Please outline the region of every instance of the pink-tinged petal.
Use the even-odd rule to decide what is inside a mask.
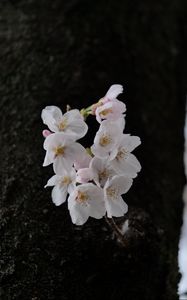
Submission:
[[[88,154],[86,150],[83,153],[82,151],[81,158],[80,156],[78,161],[77,159],[74,163],[74,166],[76,170],[78,170],[84,168],[88,168],[91,160],[92,159],[91,155]]]
[[[67,197],[67,189],[65,187],[61,188],[58,185],[54,187],[52,191],[52,200],[55,205],[58,206],[65,202]]]
[[[82,205],[76,201],[77,189],[75,189],[75,191],[70,194],[68,198],[68,207],[72,222],[77,225],[82,225],[88,220],[89,216],[89,207],[86,205],[82,204]]]
[[[91,183],[87,183],[88,191],[88,195],[90,199],[90,203],[89,201],[90,206],[89,209],[90,207],[89,215],[94,218],[99,219],[103,217],[105,215],[106,211],[104,199],[104,193],[102,188],[96,186]]]
[[[82,157],[83,153],[86,151],[85,148],[79,143],[75,142],[71,144],[68,147],[67,155],[67,159],[72,161],[74,163],[75,161],[79,161]]]
[[[124,134],[121,139],[120,146],[124,148],[126,151],[131,152],[137,147],[141,144],[141,141],[139,137],[137,136],[132,136],[128,134]]]
[[[70,122],[74,121],[75,120],[81,120],[83,121],[84,119],[79,110],[77,109],[73,109],[69,111],[64,114],[64,118],[65,116],[69,121]]]
[[[128,207],[127,205],[123,200],[121,196],[117,198],[119,199],[107,199],[105,203],[106,203],[105,206],[106,204],[107,217],[112,218],[112,216],[116,217],[120,217],[127,213],[128,209]]]
[[[123,93],[123,86],[118,84],[115,84],[111,86],[107,92],[105,97],[110,99],[111,100],[115,99],[119,94]]]
[[[134,166],[137,172],[140,172],[141,168],[141,166],[138,160],[134,154],[130,153],[127,160],[129,164],[130,164]]]
[[[112,216],[119,217],[124,215],[127,211],[127,207],[126,203],[122,200],[121,194],[126,193],[129,189],[132,184],[132,179],[124,177],[125,176],[114,176],[112,179],[107,181],[104,187],[105,203],[107,212],[107,216],[111,218]]]
[[[138,172],[140,171],[141,167],[140,163],[138,161],[134,155],[130,153],[127,158],[123,159],[115,159],[111,161],[111,165],[117,173],[122,175],[127,176],[131,178],[135,178],[136,177]]]
[[[57,184],[58,182],[60,177],[56,175],[55,175],[50,178],[45,186],[45,188],[49,186],[53,186]]]
[[[113,107],[112,101],[110,101],[106,102],[106,103],[102,105],[97,107],[95,111],[96,119],[100,124],[103,118],[107,118],[107,115],[111,113],[109,112],[112,112],[112,105]]]
[[[114,186],[117,191],[118,191],[119,195],[123,194],[128,192],[128,191],[132,185],[133,181],[132,179],[125,176],[117,175],[110,179],[109,184],[110,186]]]
[[[62,131],[71,136],[71,135],[75,137],[75,139],[79,139],[81,138],[87,133],[88,127],[84,120],[84,119],[79,110],[75,109],[69,111],[63,115],[61,125],[62,123],[61,131]]]
[[[42,112],[41,117],[42,119],[44,124],[46,124],[52,132],[58,132],[58,125],[60,122],[62,118],[62,113],[60,109],[58,107],[54,106],[48,106],[43,109]]]
[[[123,114],[126,110],[126,105],[122,102],[116,99],[115,100],[106,102],[106,103],[101,106],[99,106],[96,110],[96,118],[99,123],[101,123],[102,119],[104,119],[114,121],[119,120],[117,119],[122,118]]]
[[[68,170],[68,169],[70,170],[73,164],[73,162],[71,161],[67,161],[67,159],[61,156],[59,156],[55,158],[53,164],[53,168],[54,172],[58,175],[61,175],[62,174],[64,170]]]
[[[86,123],[82,120],[75,120],[68,124],[67,130],[66,128],[66,133],[70,135],[75,136],[76,139],[79,139],[85,136],[88,130],[88,127]]]
[[[63,133],[57,132],[59,133],[53,133],[46,137],[46,140],[45,138],[43,146],[45,150],[53,149],[56,146],[72,143],[72,138]]]
[[[52,162],[53,164],[54,158],[54,154],[50,151],[47,150],[46,153],[43,164],[44,167],[50,165]]]

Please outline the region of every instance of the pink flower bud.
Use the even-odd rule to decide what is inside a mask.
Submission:
[[[52,132],[48,130],[43,130],[42,133],[43,137],[45,138],[51,134],[52,134]]]
[[[82,168],[84,169],[79,169],[77,173],[77,176],[76,181],[80,183],[86,183],[91,180],[93,176],[92,175],[92,171],[88,168]]]

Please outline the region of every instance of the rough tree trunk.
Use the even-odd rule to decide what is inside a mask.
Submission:
[[[182,209],[181,195],[184,181],[183,172],[183,152],[184,95],[186,74],[183,67],[186,63],[184,41],[186,29],[182,24],[185,23],[183,1],[158,1],[154,4],[150,1],[85,1],[13,0],[0,2],[0,138],[1,212],[0,226],[2,239],[0,263],[1,289],[1,299],[13,299],[38,300],[49,299],[76,300],[99,299],[118,300],[127,299],[140,300],[177,299],[176,293],[178,279],[177,252]],[[56,208],[51,202],[50,191],[42,188],[52,172],[51,168],[42,168],[44,153],[42,146],[43,139],[41,135],[42,125],[40,117],[41,109],[48,105],[55,104],[65,110],[66,102],[72,107],[81,108],[87,106],[104,94],[112,83],[123,83],[125,92],[121,99],[125,99],[128,111],[126,132],[141,136],[142,146],[135,152],[144,168],[126,197],[129,207],[129,229],[127,236],[129,246],[125,249],[116,241],[104,221],[90,220],[82,227],[73,227],[65,204]],[[90,131],[85,143],[90,144],[95,130]]]

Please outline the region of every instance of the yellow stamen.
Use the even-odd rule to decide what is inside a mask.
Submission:
[[[124,149],[121,149],[118,153],[116,157],[117,161],[118,160],[125,158],[125,157],[127,154],[129,152]]]
[[[98,176],[99,174],[99,181],[100,181],[108,177],[109,175],[109,171],[108,173],[106,169],[102,170],[104,171],[99,172]]]
[[[65,147],[61,146],[59,146],[53,149],[53,150],[55,153],[56,158],[57,156],[64,155]]]
[[[110,108],[106,109],[100,112],[100,115],[106,116],[107,114],[112,113],[112,109],[108,109]]]
[[[117,192],[115,188],[111,187],[110,187],[106,189],[107,196],[111,198],[116,199],[117,197]]]
[[[58,126],[59,130],[62,131],[67,127],[67,119],[65,118]]]
[[[99,142],[100,146],[108,146],[106,145],[110,144],[111,140],[110,136],[104,135],[100,138]]]
[[[77,202],[81,203],[85,203],[88,199],[88,195],[86,193],[79,191],[78,191],[76,199]]]
[[[62,185],[65,185],[63,184],[68,185],[72,182],[72,181],[70,177],[68,176],[64,176],[62,181]]]

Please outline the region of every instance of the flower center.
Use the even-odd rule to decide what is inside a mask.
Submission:
[[[96,109],[101,106],[103,105],[102,99],[104,98],[101,98],[98,102],[92,105],[92,114],[95,114]]]
[[[104,146],[103,147],[108,145],[109,143],[110,145],[111,140],[110,136],[106,135],[104,135],[100,138],[99,142],[100,146]]]
[[[58,127],[60,131],[63,131],[67,126],[67,120],[65,117],[63,121],[59,123]]]
[[[117,190],[113,187],[108,187],[106,190],[106,192],[107,196],[113,199],[116,199],[117,197]]]
[[[127,157],[128,151],[126,151],[123,147],[117,154],[116,159],[119,160],[125,158],[126,155]]]
[[[59,156],[64,154],[65,150],[65,147],[61,146],[59,146],[53,149],[55,153],[55,157]]]
[[[88,199],[88,195],[84,192],[78,191],[77,194],[76,201],[81,204],[86,202]]]
[[[108,177],[109,176],[109,172],[105,169],[103,171],[99,172],[98,176],[99,174],[99,181],[100,181]]]
[[[72,182],[72,181],[70,177],[68,176],[64,176],[62,181],[62,185],[65,185],[63,184],[68,185]]]
[[[100,112],[100,115],[106,116],[108,114],[113,112],[111,108],[107,108],[109,109],[106,109]]]

